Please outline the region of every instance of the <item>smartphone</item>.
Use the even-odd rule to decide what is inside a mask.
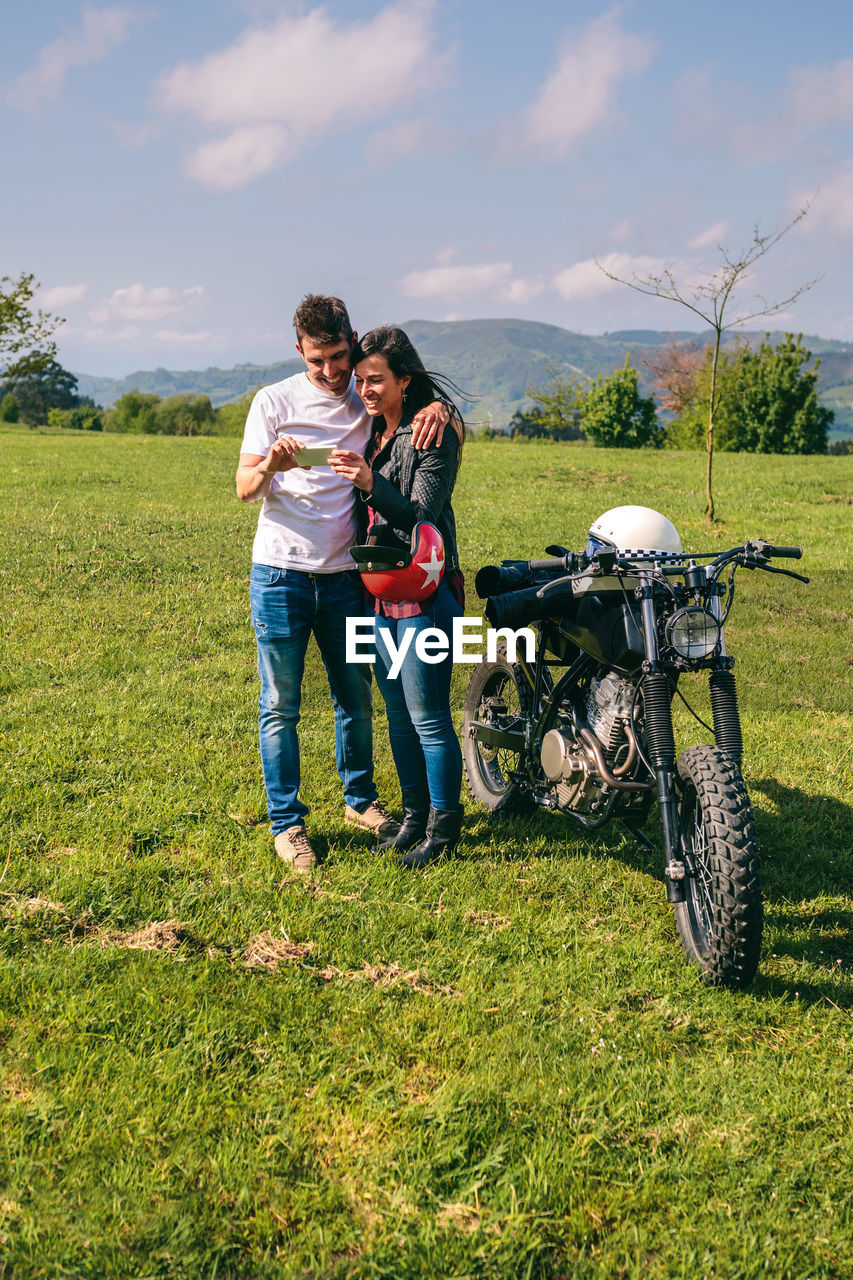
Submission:
[[[328,446],[323,447],[306,447],[298,453],[294,455],[294,459],[297,465],[304,466],[308,465],[313,466],[327,466],[329,454],[333,450]]]

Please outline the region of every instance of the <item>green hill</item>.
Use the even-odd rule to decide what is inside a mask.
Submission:
[[[161,367],[147,371],[136,371],[119,380],[76,373],[79,394],[89,396],[104,407],[110,407],[122,396],[132,390],[155,394],[163,398],[186,393],[208,395],[214,407],[237,400],[254,389],[293,375],[305,367],[301,360],[295,359],[271,365],[240,364],[226,370],[214,366],[201,371],[194,370],[172,371]]]
[[[627,352],[638,369],[646,394],[652,392],[645,360],[653,358],[671,340],[702,342],[711,334],[648,330],[625,330],[594,336],[576,333],[553,325],[509,318],[442,322],[411,320],[403,323],[428,368],[448,376],[466,395],[461,407],[472,424],[506,425],[515,410],[528,401],[527,388],[547,382],[549,364],[574,371],[581,377],[591,378],[608,374],[623,363]],[[244,363],[227,370],[213,367],[200,371],[171,371],[163,368],[133,373],[122,379],[99,378],[77,373],[79,392],[108,407],[129,390],[150,392],[163,397],[185,392],[209,395],[214,407],[239,399],[259,386],[296,374],[305,366],[297,359],[270,365]],[[806,334],[804,339],[811,351],[821,359],[820,383],[822,399],[836,412],[835,437],[853,432],[853,345]],[[731,344],[743,336],[755,344],[764,338],[763,331],[728,337]],[[781,340],[782,333],[770,333],[771,341]]]

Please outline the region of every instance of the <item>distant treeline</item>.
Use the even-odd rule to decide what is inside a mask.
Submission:
[[[253,393],[249,393],[240,400],[214,409],[208,395],[188,393],[163,398],[153,393],[131,391],[122,396],[111,409],[103,409],[89,397],[77,395],[77,379],[54,360],[44,367],[32,369],[22,376],[4,379],[0,386],[0,421],[11,423],[19,422],[32,427],[44,426],[92,431],[189,436],[198,435],[241,436]]]
[[[543,385],[526,388],[533,407],[515,410],[506,431],[487,427],[478,438],[549,438],[558,442],[585,439],[600,447],[665,447],[696,450],[704,447],[709,391],[708,349],[700,344],[672,343],[645,362],[657,396],[642,395],[639,374],[628,358],[612,374],[589,380],[556,365],[545,365],[550,378]],[[716,386],[716,448],[735,451],[786,453],[853,453],[853,440],[827,440],[834,413],[818,400],[817,383],[819,365],[798,335],[787,334],[776,346],[767,340],[757,348],[739,344],[721,357]],[[214,409],[208,394],[190,392],[162,397],[151,391],[129,390],[108,410],[77,392],[77,378],[54,360],[39,360],[26,370],[0,380],[0,422],[68,429],[134,434],[241,437],[254,392]]]

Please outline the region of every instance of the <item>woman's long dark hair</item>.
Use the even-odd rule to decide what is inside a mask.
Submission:
[[[398,378],[407,376],[411,379],[405,394],[407,420],[436,399],[445,402],[450,413],[461,425],[462,438],[464,439],[464,421],[452,398],[452,394],[464,399],[465,395],[448,377],[427,370],[405,331],[396,326],[380,326],[367,333],[354,345],[352,357],[353,367],[370,355],[384,356],[392,373]],[[380,420],[374,420],[375,434]]]

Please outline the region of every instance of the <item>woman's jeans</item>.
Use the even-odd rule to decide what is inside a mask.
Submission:
[[[261,684],[259,702],[260,749],[269,815],[274,835],[302,822],[309,810],[298,798],[300,775],[299,746],[296,727],[299,720],[304,660],[310,634],[315,636],[327,675],[334,708],[336,763],[347,805],[360,811],[377,798],[372,761],[372,715],[369,667],[346,663],[345,626],[347,617],[365,617],[361,579],[356,572],[317,574],[253,564],[250,591],[252,618],[257,640],[258,670]]]
[[[386,704],[391,747],[402,790],[428,790],[431,807],[443,811],[458,811],[462,777],[462,755],[452,721],[449,698],[452,667],[452,618],[462,616],[462,610],[446,583],[441,583],[434,603],[426,613],[410,618],[376,617],[374,673]],[[414,652],[417,635],[430,628],[439,628],[447,637],[450,648],[439,663],[426,663]],[[397,677],[392,680],[389,675],[392,659],[382,637],[382,628],[388,630],[398,651],[406,631],[414,632]]]

